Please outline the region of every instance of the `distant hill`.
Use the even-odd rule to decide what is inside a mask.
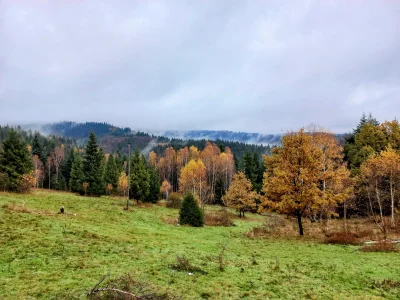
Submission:
[[[60,123],[55,123],[43,125],[40,129],[43,132],[48,134],[59,135],[76,139],[86,139],[92,131],[99,137],[107,135],[122,136],[131,134],[131,128],[123,128],[117,127],[107,123],[93,122],[80,123],[70,122],[58,122]]]
[[[163,134],[157,133],[150,134],[138,131],[134,131],[129,128],[121,128],[107,123],[89,122],[84,123],[66,122],[58,122],[60,123],[47,124],[39,126],[35,125],[24,126],[27,128],[32,128],[46,134],[67,137],[75,140],[81,145],[85,145],[90,132],[94,132],[98,138],[100,145],[106,153],[114,152],[118,150],[122,153],[127,153],[129,143],[134,151],[136,148],[146,155],[149,151],[154,150],[158,153],[162,153],[166,148],[171,146],[178,150],[187,145],[194,145],[200,149],[204,148],[206,141],[214,142],[219,146],[223,148],[227,146],[230,147],[235,156],[239,158],[243,156],[245,152],[256,152],[260,154],[268,154],[272,145],[280,144],[280,135],[265,135],[254,133],[223,131],[168,131]]]
[[[239,142],[248,144],[267,145],[275,145],[280,144],[281,140],[281,134],[266,134],[241,132],[225,131],[198,130],[192,130],[190,131],[166,131],[158,134],[169,138],[173,138],[185,140],[221,140],[235,142]]]

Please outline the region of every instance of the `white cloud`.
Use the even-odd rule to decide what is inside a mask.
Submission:
[[[160,129],[224,129],[267,133],[296,128],[313,122],[336,131],[348,130],[356,124],[362,112],[371,112],[381,119],[392,118],[399,99],[400,73],[400,2],[378,1],[260,1],[236,1],[229,3],[214,0],[197,2],[171,1],[33,1],[2,1],[0,12],[0,115],[2,122],[22,122],[70,120],[81,121],[95,120],[139,128]]]

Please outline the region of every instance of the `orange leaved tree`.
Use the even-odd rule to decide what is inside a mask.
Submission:
[[[239,217],[244,217],[244,213],[253,209],[256,208],[256,203],[255,199],[257,194],[253,190],[252,183],[248,180],[243,172],[239,172],[234,175],[232,183],[227,192],[222,198],[222,199],[227,206],[236,209],[237,212],[239,212]]]
[[[302,220],[303,214],[325,210],[328,216],[339,203],[344,201],[349,196],[351,189],[348,185],[349,172],[345,169],[342,157],[342,149],[331,134],[321,131],[309,133],[302,129],[300,131],[287,134],[282,139],[282,146],[273,149],[271,157],[265,157],[266,169],[264,175],[263,190],[264,196],[259,209],[268,208],[279,212],[297,217],[300,235],[304,235]]]

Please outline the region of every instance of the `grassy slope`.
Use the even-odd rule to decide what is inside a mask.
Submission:
[[[162,216],[175,217],[178,212],[164,207],[141,208],[135,207],[130,213],[122,210],[122,200],[103,198],[85,198],[66,193],[36,191],[30,195],[0,194],[0,298],[84,298],[88,290],[105,274],[110,272],[112,277],[118,277],[129,272],[142,280],[147,280],[161,287],[169,287],[175,292],[186,295],[187,299],[197,299],[207,295],[214,299],[240,298],[331,299],[379,299],[385,297],[395,299],[400,297],[400,288],[382,288],[373,283],[387,279],[400,281],[400,258],[398,253],[360,253],[355,246],[335,246],[297,240],[250,239],[242,235],[262,221],[262,217],[256,215],[252,221],[234,221],[238,226],[229,228],[217,227],[194,228],[169,225],[160,220]],[[196,274],[191,276],[184,272],[173,272],[167,265],[175,263],[176,255],[185,254],[193,264],[207,271],[207,275]],[[219,271],[216,257],[220,250],[220,244],[230,240],[226,253],[227,265],[225,272]],[[42,214],[48,212],[56,212],[63,204],[68,212],[78,214],[76,216]],[[26,213],[11,211],[6,208],[14,204],[32,210]]]

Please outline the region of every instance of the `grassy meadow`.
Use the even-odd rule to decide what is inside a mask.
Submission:
[[[400,299],[400,256],[399,252],[387,253],[366,253],[359,251],[359,246],[329,245],[309,238],[291,237],[248,238],[247,234],[252,228],[263,224],[266,217],[248,214],[244,220],[234,219],[234,227],[213,227],[195,228],[178,226],[172,221],[178,216],[178,210],[155,205],[132,206],[129,211],[122,210],[125,203],[123,199],[103,197],[99,198],[82,197],[67,193],[37,190],[28,195],[0,193],[0,299],[83,299],[98,281],[105,275],[115,278],[128,274],[140,281],[146,282],[160,290],[164,290],[187,299],[396,299]],[[205,272],[190,272],[174,270],[171,266],[176,263],[177,256],[186,255],[191,264]],[[226,269],[220,270],[218,257],[223,245],[227,245],[223,257]],[[56,214],[63,204],[68,215]],[[309,222],[305,221],[306,233]]]

